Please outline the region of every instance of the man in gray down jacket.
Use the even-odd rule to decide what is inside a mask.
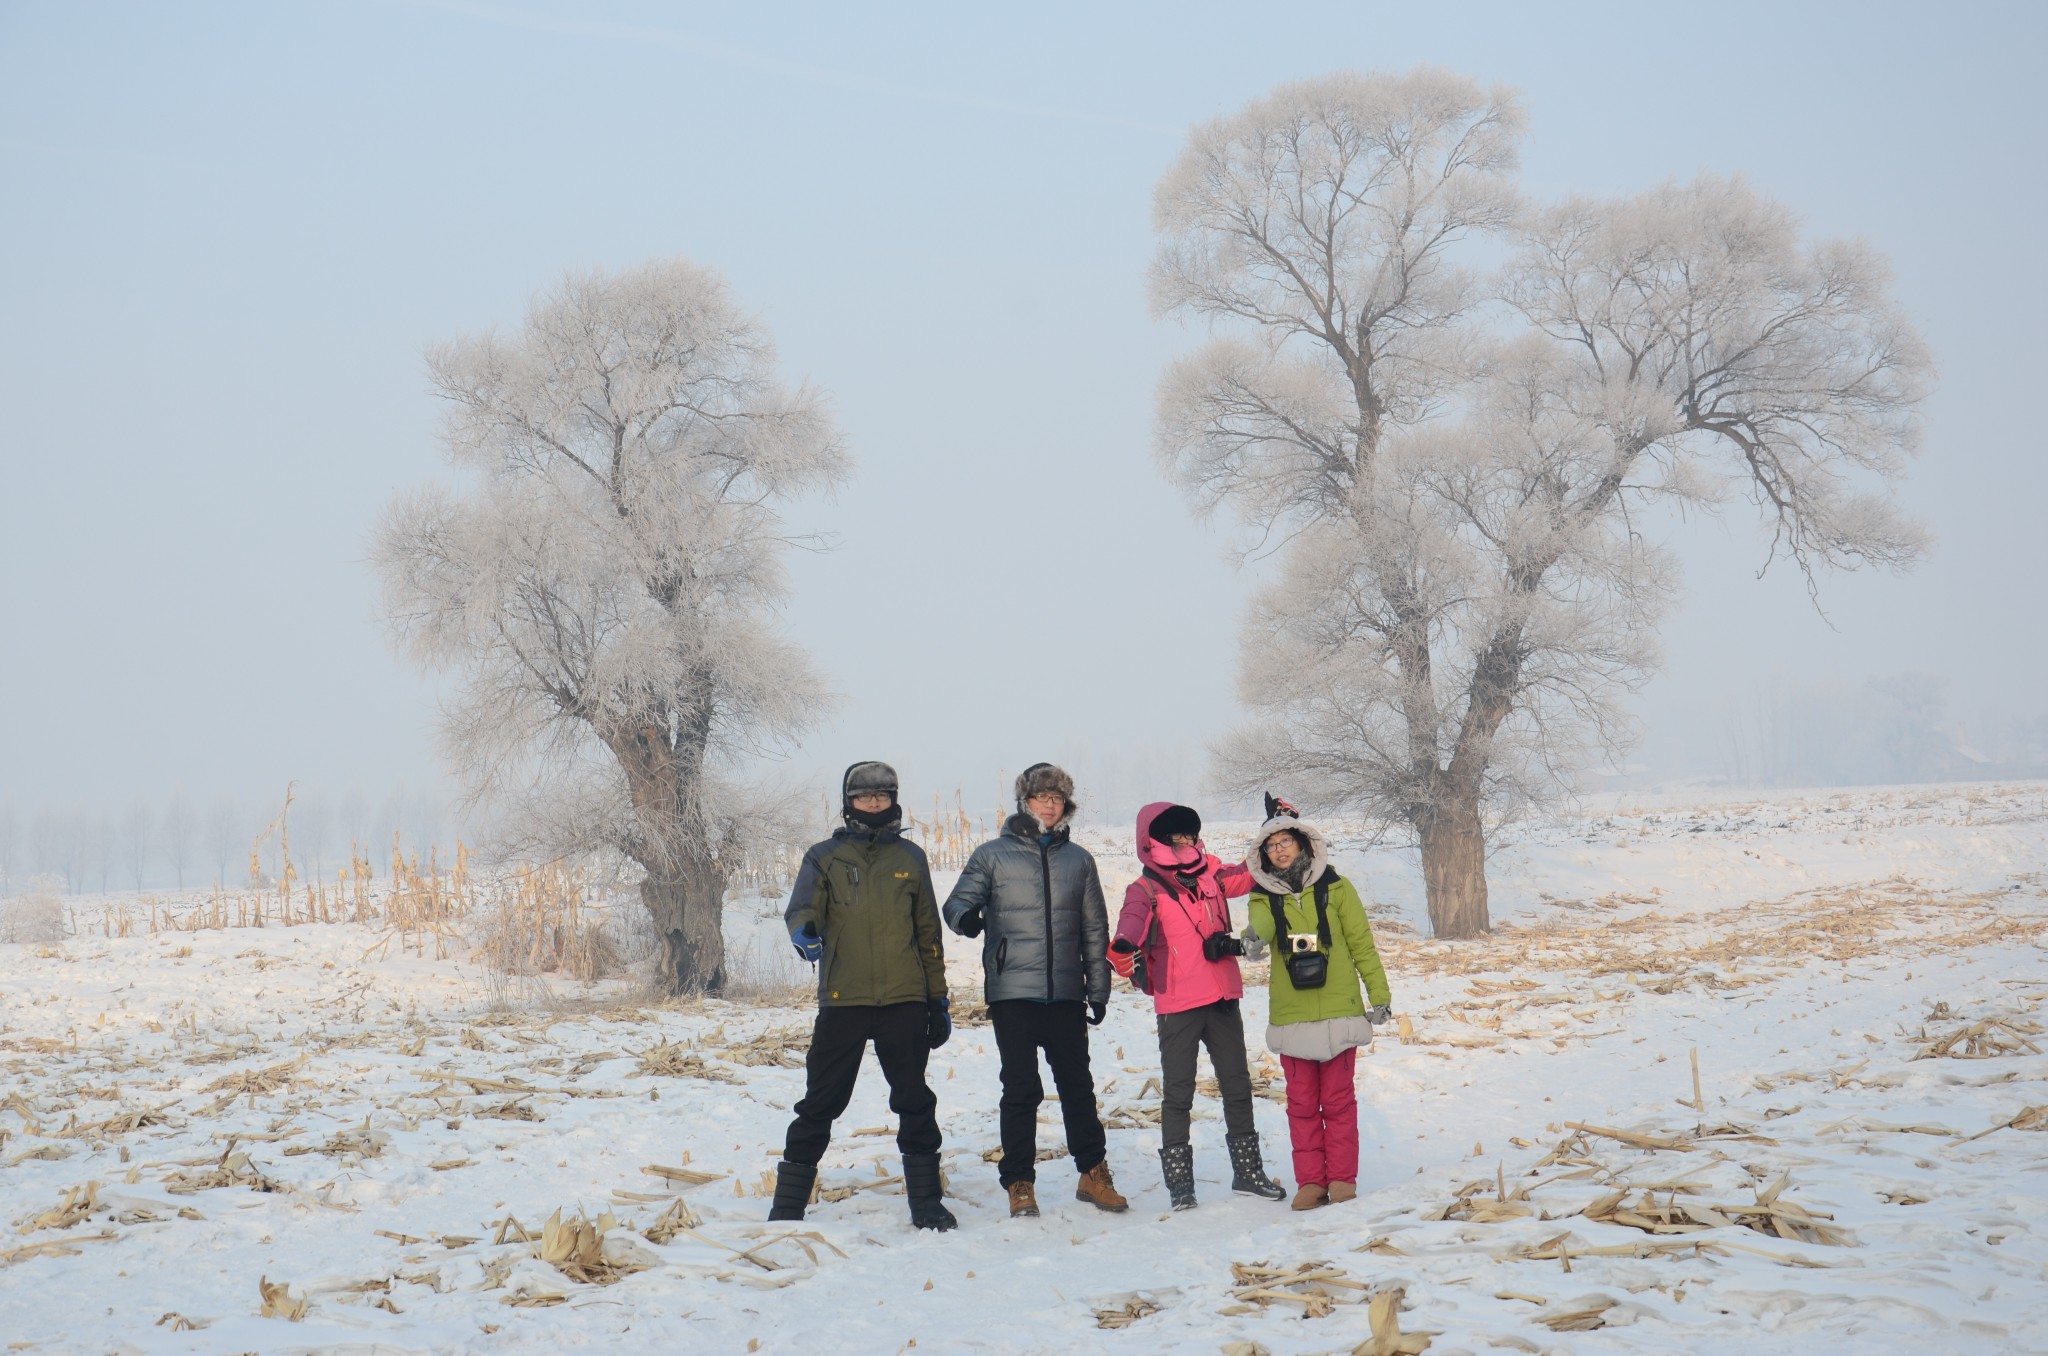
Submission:
[[[1068,1146],[1080,1176],[1076,1197],[1106,1211],[1124,1211],[1129,1203],[1115,1188],[1105,1157],[1106,1135],[1099,1119],[1089,1062],[1087,1026],[1101,1024],[1110,990],[1108,918],[1093,855],[1070,839],[1074,784],[1068,773],[1042,762],[1026,769],[1015,782],[1018,811],[1005,822],[1001,836],[976,848],[942,910],[946,923],[964,937],[982,936],[985,992],[1000,1056],[1000,1180],[1008,1192],[1012,1217],[1038,1215],[1035,1193],[1036,1115],[1045,1094],[1039,1072],[1039,1051],[1050,1065],[1064,1120]]]

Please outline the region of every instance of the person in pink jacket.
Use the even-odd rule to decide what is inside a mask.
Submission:
[[[1228,897],[1248,894],[1255,884],[1246,866],[1221,864],[1201,843],[1201,817],[1189,807],[1159,801],[1141,808],[1136,821],[1136,851],[1144,872],[1127,888],[1109,958],[1112,967],[1154,998],[1160,1047],[1163,1092],[1161,1163],[1173,1210],[1185,1210],[1196,1205],[1190,1127],[1198,1046],[1208,1050],[1223,1102],[1234,1191],[1280,1200],[1286,1189],[1265,1174],[1255,1124],[1240,1005],[1243,988],[1238,959],[1245,951],[1231,920]]]

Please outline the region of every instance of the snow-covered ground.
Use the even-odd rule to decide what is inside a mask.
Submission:
[[[1358,1201],[1309,1213],[1228,1194],[1218,1105],[1197,1102],[1198,1210],[1170,1215],[1156,1167],[1156,1055],[1148,1006],[1121,988],[1094,1046],[1112,1166],[1134,1209],[1114,1218],[1071,1199],[1064,1160],[1040,1165],[1042,1219],[1010,1222],[994,1174],[996,1059],[989,1029],[969,1024],[932,1059],[958,1232],[913,1232],[899,1191],[885,1086],[871,1062],[824,1167],[825,1200],[798,1227],[765,1223],[767,1178],[800,1085],[809,1005],[789,996],[661,1006],[611,986],[516,1007],[470,962],[422,960],[349,925],[240,929],[0,948],[0,1343],[33,1352],[539,1352],[579,1346],[724,1352],[1322,1352],[1427,1351],[1718,1352],[1761,1339],[1782,1352],[2048,1351],[2048,965],[2048,785],[1804,794],[1626,799],[1523,831],[1494,861],[1495,936],[1474,944],[1426,942],[1414,862],[1335,824],[1339,868],[1365,884],[1407,1036],[1385,1035],[1360,1062],[1363,1161]],[[1291,1185],[1283,1104],[1257,1107],[1270,1168]],[[732,935],[776,946],[771,900],[736,905]],[[1126,839],[1095,833],[1113,898],[1133,873]],[[954,944],[955,984],[978,988],[975,948]],[[1253,825],[1214,825],[1211,848],[1239,852]],[[1266,1002],[1255,986],[1245,1015],[1258,1063]],[[1040,1143],[1062,1138],[1049,1104]]]

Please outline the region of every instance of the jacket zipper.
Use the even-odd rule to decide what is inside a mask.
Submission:
[[[1053,904],[1049,857],[1049,845],[1041,842],[1040,848],[1043,885],[1043,907],[1046,955],[1045,1002],[1054,1002],[1054,990]]]

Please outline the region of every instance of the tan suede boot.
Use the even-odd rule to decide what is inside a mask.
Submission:
[[[1344,1181],[1336,1181],[1329,1184],[1329,1197],[1330,1203],[1344,1203],[1355,1199],[1357,1195],[1357,1190],[1354,1182]]]
[[[1094,1205],[1099,1209],[1110,1212],[1122,1212],[1128,1209],[1128,1200],[1115,1189],[1108,1165],[1104,1161],[1080,1176],[1077,1186],[1076,1198]]]
[[[1330,1198],[1328,1190],[1322,1184],[1310,1183],[1302,1183],[1292,1199],[1291,1208],[1297,1211],[1305,1211],[1328,1204]]]

